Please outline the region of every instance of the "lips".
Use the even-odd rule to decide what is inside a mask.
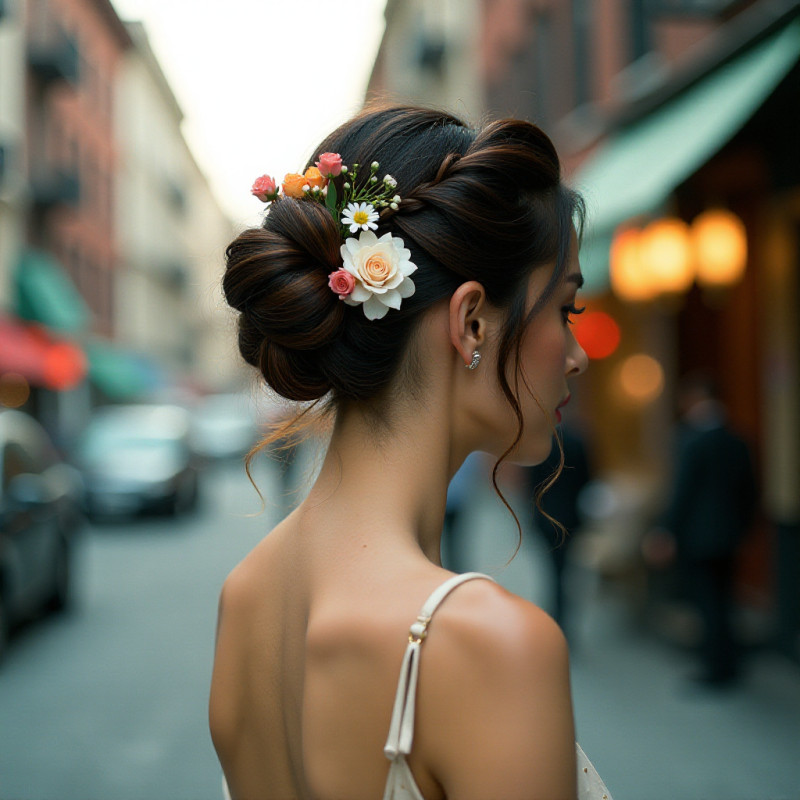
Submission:
[[[568,394],[564,400],[557,406],[555,413],[556,419],[560,423],[562,419],[561,411],[559,410],[567,405],[570,400],[571,396]]]

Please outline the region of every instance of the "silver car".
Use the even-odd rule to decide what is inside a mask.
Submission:
[[[198,498],[198,476],[189,445],[189,413],[181,407],[165,405],[125,405],[102,407],[96,410],[80,441],[75,457],[84,477],[86,512],[91,517],[131,516],[146,512],[179,513],[195,508]]]

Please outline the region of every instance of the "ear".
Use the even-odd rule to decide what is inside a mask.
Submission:
[[[486,295],[484,287],[478,281],[469,281],[460,285],[451,296],[449,307],[449,327],[451,343],[466,365],[471,362],[473,351],[477,349],[484,343],[486,336],[487,322],[481,312],[485,310],[486,302]]]

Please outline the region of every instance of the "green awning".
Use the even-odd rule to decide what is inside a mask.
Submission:
[[[615,228],[629,218],[658,211],[675,188],[712,157],[748,121],[800,58],[800,19],[790,24],[708,75],[699,82],[642,119],[613,135],[578,173],[572,183],[585,196],[589,210],[587,230],[587,254],[592,247],[596,250],[585,266],[588,289],[605,288],[608,280],[608,249],[601,247],[601,242],[609,242]]]
[[[143,396],[163,384],[163,376],[155,365],[143,357],[109,343],[95,340],[85,345],[89,361],[89,378],[109,399],[117,401],[132,400]]]
[[[78,333],[88,328],[91,316],[88,306],[60,265],[48,254],[40,251],[29,249],[23,252],[18,262],[14,277],[15,295],[15,311],[19,317],[43,324],[49,328],[66,333]]]

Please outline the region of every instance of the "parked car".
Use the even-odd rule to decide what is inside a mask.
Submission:
[[[59,458],[53,445],[42,426],[26,413],[4,408],[0,413],[0,656],[3,651],[10,631],[16,623],[47,610],[60,610],[66,606],[70,597],[71,566],[76,537],[82,523],[81,502],[82,486],[79,472]]]
[[[151,511],[177,514],[195,508],[198,498],[198,475],[189,446],[190,416],[184,408],[167,405],[123,405],[102,407],[96,410],[81,439],[76,454],[76,461],[82,472],[85,485],[85,508],[89,517],[131,516]]]
[[[194,408],[192,413],[191,444],[195,453],[204,459],[211,460],[221,460],[242,457],[253,447],[258,438],[257,413],[253,401],[245,394],[223,393],[209,395],[201,399]]]

